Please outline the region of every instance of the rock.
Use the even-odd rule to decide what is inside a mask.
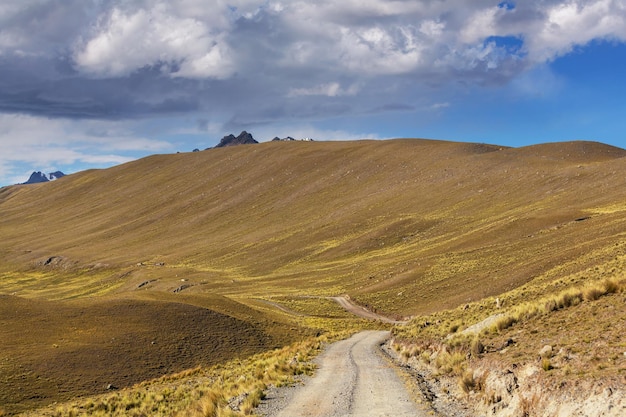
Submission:
[[[28,179],[29,180],[22,184],[32,184],[52,181],[59,178],[60,178],[66,175],[60,171],[51,172],[53,173],[46,174],[40,171],[34,171]]]
[[[550,345],[545,345],[539,352],[540,357],[544,358],[548,358],[552,357],[553,353],[553,347]]]
[[[220,141],[215,147],[217,148],[231,146],[247,144],[256,144],[258,143],[251,134],[245,131],[242,131],[239,136],[236,137],[232,134],[223,137]]]
[[[191,285],[185,284],[182,285],[173,290],[174,293],[178,293],[190,287],[191,287]]]

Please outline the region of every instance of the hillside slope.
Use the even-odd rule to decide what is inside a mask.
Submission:
[[[157,155],[104,170],[83,171],[49,183],[0,188],[0,407],[10,414],[78,396],[106,392],[108,384],[122,387],[167,373],[247,355],[288,343],[325,328],[319,318],[336,320],[340,328],[350,320],[331,300],[314,298],[344,295],[383,314],[397,317],[430,313],[456,307],[470,318],[461,306],[509,291],[507,303],[554,288],[567,276],[583,283],[588,271],[615,271],[626,259],[626,151],[591,141],[551,144],[515,149],[489,145],[410,139],[382,141],[326,142],[275,142],[173,155]],[[468,307],[477,318],[487,314],[489,300]]]
[[[3,292],[54,298],[132,290],[147,280],[153,288],[170,291],[181,285],[176,276],[188,278],[187,291],[214,291],[227,295],[247,294],[254,287],[263,287],[265,293],[336,295],[344,292],[386,313],[411,314],[450,307],[519,286],[547,269],[594,253],[593,262],[603,255],[611,256],[611,247],[626,232],[626,151],[598,143],[577,142],[508,149],[486,145],[419,140],[394,140],[321,143],[269,143],[186,154],[153,156],[106,170],[77,173],[50,184],[10,187],[0,190],[0,268],[4,271]],[[10,280],[14,271],[29,272],[37,280]],[[55,282],[60,273],[72,275],[72,280]],[[53,292],[46,291],[49,280],[55,281]]]

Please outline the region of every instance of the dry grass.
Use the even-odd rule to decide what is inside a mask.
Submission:
[[[114,393],[39,409],[24,416],[46,416],[63,417],[87,415],[92,416],[180,416],[201,417],[210,416],[231,417],[251,415],[254,409],[264,397],[264,393],[269,385],[279,386],[292,383],[297,375],[310,374],[314,369],[311,360],[330,339],[322,337],[294,344],[284,348],[260,354],[241,360],[230,361],[213,367],[201,367],[142,383]],[[346,334],[333,337],[346,337]]]
[[[498,311],[508,317],[490,337],[500,337],[512,329],[544,316],[541,310],[510,315],[513,307],[576,287],[581,295],[547,300],[556,315],[578,302],[576,307],[607,298],[611,288],[583,288],[590,271],[594,281],[615,277],[615,270],[623,270],[626,235],[625,177],[614,173],[625,171],[626,151],[596,143],[580,142],[515,149],[487,145],[417,140],[312,143],[274,143],[173,155],[158,155],[105,170],[78,173],[48,184],[0,188],[0,293],[39,303],[45,322],[18,315],[0,329],[0,358],[11,358],[0,381],[11,381],[9,390],[0,388],[1,403],[27,408],[37,404],[68,399],[50,394],[61,373],[44,369],[43,363],[61,364],[63,358],[89,358],[101,352],[125,347],[127,353],[98,369],[75,366],[76,375],[62,381],[81,389],[64,391],[66,396],[98,394],[109,381],[100,380],[112,369],[127,370],[122,386],[198,365],[191,346],[215,347],[203,336],[224,342],[207,355],[221,362],[239,353],[247,355],[330,330],[348,330],[370,325],[349,317],[330,302],[300,297],[347,295],[374,311],[395,317],[423,315],[401,335],[407,339],[419,337],[437,341],[451,333],[461,335],[464,329]],[[135,311],[101,308],[110,301],[114,305],[155,303],[180,312],[191,307],[191,319],[169,332],[185,342],[183,346],[150,344],[159,329],[150,315],[134,323]],[[203,322],[196,314],[216,314],[237,327],[217,326],[210,337],[202,331]],[[291,314],[258,300],[274,300],[297,314]],[[471,350],[471,340],[456,339],[454,348]],[[242,353],[240,335],[253,349]],[[427,356],[429,351],[419,344],[418,355]],[[150,353],[155,346],[163,351],[156,357]],[[495,296],[499,296],[503,306],[495,308]],[[129,340],[148,341],[149,347]],[[104,322],[97,336],[92,330]],[[28,330],[16,339],[20,328]],[[480,337],[487,350],[489,341]]]
[[[162,301],[126,300],[78,300],[70,302],[53,302],[0,295],[0,316],[4,322],[0,329],[0,356],[3,365],[0,369],[0,403],[11,412],[23,411],[57,401],[65,401],[76,396],[86,396],[105,393],[108,384],[122,388],[169,373],[181,371],[199,365],[208,366],[239,357],[245,357],[287,344],[320,331],[297,326],[291,321],[281,322],[272,317],[234,302],[215,301],[215,308],[237,310],[242,317],[237,318],[195,305]],[[210,298],[205,298],[206,304],[211,304]],[[245,317],[243,313],[255,315]]]
[[[585,286],[571,288],[556,294],[541,298],[539,300],[517,306],[498,320],[491,328],[494,331],[502,331],[519,322],[529,320],[538,315],[549,313],[557,310],[571,307],[577,305],[583,301],[594,301],[602,296],[615,293],[623,290],[626,285],[626,281],[619,282],[614,279],[605,279],[604,281],[583,285]]]
[[[603,379],[603,384],[621,384],[625,381],[626,359],[622,353],[626,346],[621,342],[623,329],[621,323],[626,317],[622,307],[624,300],[622,294],[626,289],[626,279],[618,275],[570,287],[555,294],[517,305],[510,305],[493,324],[475,333],[451,332],[450,322],[455,322],[459,314],[469,309],[451,310],[415,319],[407,326],[394,328],[395,342],[394,348],[406,359],[414,358],[434,367],[440,374],[457,376],[460,389],[466,393],[485,389],[484,381],[475,380],[473,370],[478,367],[492,369],[494,360],[506,369],[512,369],[528,364],[535,364],[546,372],[547,386],[567,385],[568,381],[583,377],[588,385]],[[539,354],[546,343],[550,343],[549,354]],[[514,298],[503,294],[504,299]],[[593,269],[599,272],[602,268]]]

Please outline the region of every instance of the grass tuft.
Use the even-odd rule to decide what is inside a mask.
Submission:
[[[485,351],[485,347],[481,341],[478,337],[476,337],[472,340],[470,348],[470,352],[473,356],[477,356],[481,354]]]
[[[464,393],[468,394],[472,391],[474,391],[477,385],[477,381],[474,378],[474,374],[472,369],[466,369],[461,376],[459,380],[459,385]]]
[[[541,366],[544,371],[546,371],[546,372],[551,370],[554,369],[552,364],[549,358],[543,358],[541,362]]]

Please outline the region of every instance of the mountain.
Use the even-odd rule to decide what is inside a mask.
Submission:
[[[0,264],[28,266],[58,255],[64,257],[68,272],[101,264],[120,272],[140,262],[184,264],[187,272],[201,278],[208,269],[227,285],[219,291],[231,291],[229,280],[315,292],[344,293],[387,314],[415,314],[452,306],[519,286],[543,271],[617,240],[616,232],[626,230],[626,176],[615,174],[626,171],[625,150],[593,142],[511,148],[492,145],[411,139],[403,140],[293,143],[289,146],[271,141],[250,147],[228,146],[202,152],[152,156],[104,170],[82,172],[48,187],[29,190],[9,187],[0,193],[1,218]],[[167,278],[166,270],[154,269],[149,279]],[[84,281],[83,291],[98,282]],[[44,204],[46,213],[35,210]],[[52,219],[46,212],[57,213]]]
[[[30,184],[46,182],[55,180],[66,175],[62,171],[57,171],[47,174],[43,173],[40,171],[34,171],[28,179],[29,180],[22,184]]]
[[[251,134],[245,131],[243,131],[236,137],[232,134],[223,137],[220,141],[215,147],[218,148],[232,146],[248,144],[256,144],[258,143]]]
[[[79,396],[107,393],[108,384],[121,388],[184,369],[280,347],[304,335],[362,325],[326,297],[344,295],[378,313],[398,318],[417,316],[410,328],[416,334],[441,327],[443,337],[499,311],[527,301],[538,301],[573,284],[585,287],[590,280],[621,278],[626,267],[626,150],[594,142],[569,142],[520,148],[419,139],[268,143],[253,146],[224,146],[201,152],[155,155],[103,170],[83,171],[42,187],[11,186],[0,188],[0,358],[10,358],[0,369],[0,403],[9,414]],[[617,353],[592,352],[582,340],[597,340],[606,327],[589,325],[603,314],[611,314],[612,328],[622,331],[625,315],[622,293],[578,306],[537,318],[553,322],[514,327],[506,337],[495,332],[485,343],[485,352],[500,357],[509,338],[516,343],[508,351],[515,361],[525,340],[533,340],[539,345],[524,350],[535,360],[546,343],[558,350],[568,334],[577,335],[575,353],[590,364],[584,379],[625,366],[620,336],[605,340]],[[549,373],[566,378],[566,365]],[[444,309],[459,309],[458,314],[442,316]],[[585,318],[589,327],[570,327]],[[575,368],[571,376],[584,375]]]

